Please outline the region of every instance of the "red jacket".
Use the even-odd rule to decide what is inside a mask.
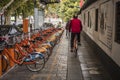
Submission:
[[[78,19],[74,19],[76,18],[72,19],[70,24],[71,26],[70,31],[73,33],[80,33],[82,29],[82,24],[80,20]]]

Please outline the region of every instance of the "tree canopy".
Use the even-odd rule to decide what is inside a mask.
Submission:
[[[46,15],[55,14],[57,15],[65,21],[67,21],[72,18],[74,14],[77,14],[79,10],[80,10],[79,5],[80,0],[60,0],[62,1],[58,4],[54,4],[50,5],[52,4],[48,5],[47,6],[46,11]]]
[[[61,2],[56,4],[47,4],[45,10],[46,15],[48,16],[50,14],[54,15],[54,14],[59,16],[60,17],[65,21],[69,20],[74,14],[78,14],[76,13],[80,10],[79,5],[80,0],[61,0]],[[33,14],[34,10],[34,2],[35,0],[13,0],[14,1],[9,5],[10,6],[6,8],[5,13],[4,11],[5,16],[14,15],[12,14],[21,15],[21,13],[24,19],[26,17]],[[0,0],[0,10],[11,1],[13,1],[11,0]],[[36,0],[36,2],[37,3],[36,6],[39,7],[40,1],[41,0]],[[50,0],[53,1],[55,0]]]
[[[76,15],[79,10],[80,10],[79,5],[80,0],[62,0],[62,2],[60,4],[60,8],[59,13],[60,17],[62,17],[64,21],[68,21],[71,17],[72,19],[72,17],[75,13]]]
[[[0,9],[2,9],[2,7],[3,7],[12,0],[0,0]]]

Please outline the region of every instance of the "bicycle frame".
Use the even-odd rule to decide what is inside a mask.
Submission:
[[[38,44],[40,44],[46,41],[47,41],[48,37],[52,35],[53,34],[59,30],[57,29],[51,28],[47,30],[44,30],[42,34],[38,33],[34,34],[35,36],[32,37],[34,38],[30,38],[34,40],[36,37],[42,36],[43,36],[43,38],[43,40],[41,41],[36,41],[35,44],[31,43],[31,47],[27,49],[29,50],[25,51],[22,50],[25,49],[21,46],[24,44],[28,44],[28,41],[30,44],[29,39],[27,36],[25,40],[24,38],[24,41],[19,44],[20,43],[16,43],[14,47],[17,51],[18,49],[18,54],[19,52],[20,56],[17,60],[15,57],[11,56],[10,52],[9,52],[8,48],[4,48],[4,50],[2,52],[3,55],[6,56],[7,56],[7,58],[14,62],[14,63],[19,65],[24,64],[28,64],[26,65],[31,64],[35,64],[39,63],[35,61],[37,60],[32,60],[28,62],[23,61],[26,60],[24,59],[30,56],[28,55],[32,53],[29,53],[31,52],[33,52],[34,48],[37,48],[38,46]],[[49,48],[51,47],[45,46],[47,45],[42,45],[41,47],[45,48]],[[42,35],[47,34],[47,36],[44,36]],[[30,50],[30,52],[29,52],[28,51]]]
[[[21,59],[20,61],[15,60],[10,54],[8,50],[5,48],[2,53],[3,54],[7,56],[14,62],[18,64],[20,64]]]
[[[41,54],[35,53],[34,53],[30,55],[27,55],[23,56],[22,54],[22,57],[16,60],[15,58],[11,56],[8,50],[8,49],[5,48],[3,52],[3,54],[6,54],[9,58],[10,59],[15,63],[19,65],[25,64],[30,71],[35,71],[33,72],[39,71],[43,68],[45,64],[45,60],[43,56]],[[31,58],[28,58],[29,57]],[[27,61],[28,61],[28,62],[27,63]],[[33,66],[33,67],[32,68],[32,66]],[[38,68],[38,66],[39,66],[39,67]],[[34,69],[34,67],[35,67],[35,68]]]
[[[1,53],[3,52],[1,50],[0,53],[2,61],[2,73],[3,73],[8,69],[8,65],[9,63],[8,59],[5,54]]]

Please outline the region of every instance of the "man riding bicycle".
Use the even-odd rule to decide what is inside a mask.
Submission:
[[[76,37],[77,35],[78,45],[81,45],[80,40],[80,34],[82,30],[82,24],[81,20],[79,20],[77,15],[74,15],[73,18],[70,23],[70,27],[71,37],[71,52],[73,52],[73,47],[75,35]]]
[[[69,35],[70,29],[69,31],[70,27],[70,24],[71,20],[68,20],[65,27],[66,31],[66,37],[70,36]]]

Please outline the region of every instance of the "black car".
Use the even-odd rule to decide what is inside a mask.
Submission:
[[[15,42],[14,38],[12,37],[17,36],[23,33],[22,30],[14,25],[0,25],[0,42],[3,42],[3,40],[8,44],[13,45]]]

